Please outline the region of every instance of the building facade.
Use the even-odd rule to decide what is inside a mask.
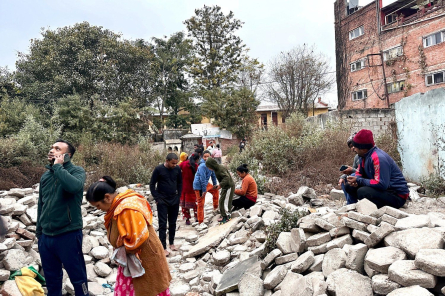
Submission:
[[[382,0],[376,0],[360,8],[358,1],[350,0],[337,0],[334,5],[335,20],[336,60],[338,101],[338,109],[383,108],[389,108],[404,97],[417,93],[423,93],[429,90],[445,86],[445,0],[398,0],[382,8]]]

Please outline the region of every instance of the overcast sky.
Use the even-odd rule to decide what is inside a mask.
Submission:
[[[203,5],[220,5],[225,12],[232,10],[237,18],[244,22],[243,28],[238,33],[250,50],[250,56],[257,58],[264,64],[282,51],[287,51],[298,45],[313,44],[331,60],[331,70],[335,70],[334,25],[333,0],[306,1],[298,0],[208,0],[80,0],[0,0],[0,65],[14,70],[17,52],[27,52],[30,39],[41,37],[40,28],[49,28],[54,29],[85,21],[123,34],[123,38],[130,39],[159,37],[186,30],[183,21],[194,15],[194,9],[203,7]],[[334,89],[323,98],[332,105],[336,105],[336,91]],[[360,0],[360,6],[368,3],[372,0]]]

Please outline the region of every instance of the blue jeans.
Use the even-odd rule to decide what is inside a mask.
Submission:
[[[345,183],[343,183],[342,182],[341,187],[345,195],[347,203],[347,205],[357,203],[358,201],[356,196],[352,196],[346,191],[345,187]]]
[[[86,268],[82,250],[82,241],[83,237],[82,230],[77,230],[54,236],[49,236],[42,234],[38,241],[38,246],[48,291],[48,296],[62,296],[62,276],[63,278],[62,265],[67,272],[71,282],[74,287],[76,296],[84,296],[89,295]]]

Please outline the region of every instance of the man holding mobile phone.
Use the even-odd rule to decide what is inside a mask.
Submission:
[[[75,153],[75,149],[72,144],[64,140],[58,140],[52,145],[48,155],[48,160],[50,164],[46,166],[48,170],[41,176],[39,191],[37,224],[36,233],[38,240],[38,246],[48,290],[48,296],[60,296],[62,291],[62,266],[66,270],[75,289],[75,295],[89,295],[88,290],[86,268],[82,250],[82,241],[83,237],[82,230],[83,225],[81,209],[83,194],[83,188],[86,177],[84,169],[71,163],[71,159]]]

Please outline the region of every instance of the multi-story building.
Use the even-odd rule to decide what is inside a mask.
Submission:
[[[434,88],[445,87],[445,0],[398,0],[382,8],[382,0],[376,0],[361,8],[357,0],[337,0],[334,5],[335,11],[336,66],[337,73],[338,109],[371,108],[387,108],[404,97],[417,93],[422,93]]]

